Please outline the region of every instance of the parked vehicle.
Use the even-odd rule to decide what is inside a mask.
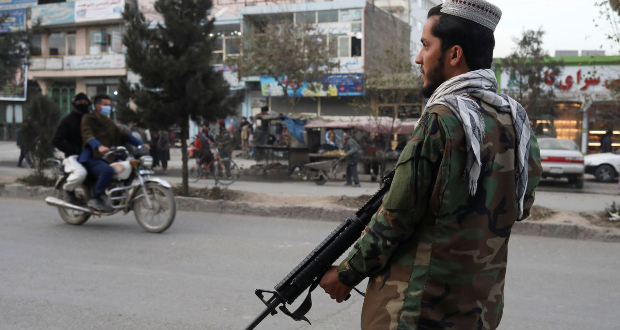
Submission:
[[[150,177],[153,172],[151,168],[153,161],[152,157],[148,155],[148,150],[144,148],[137,148],[131,158],[125,147],[114,147],[103,157],[107,160],[110,155],[122,155],[127,159],[110,163],[115,171],[112,182],[107,188],[106,193],[112,205],[112,210],[108,212],[99,211],[85,206],[67,203],[66,191],[62,188],[68,176],[62,169],[60,162],[58,168],[59,178],[55,186],[53,196],[47,197],[46,204],[57,207],[60,217],[67,223],[73,225],[83,225],[92,215],[101,216],[110,216],[122,210],[125,214],[133,210],[136,219],[140,226],[147,232],[160,233],[169,228],[173,222],[176,214],[176,202],[169,183],[159,178]],[[94,177],[88,176],[82,185],[76,189],[76,195],[82,204],[86,205],[88,200],[93,196],[93,189],[96,182]]]
[[[543,169],[542,178],[567,178],[570,185],[574,184],[576,188],[583,189],[584,181],[584,158],[575,142],[567,139],[545,138],[539,138],[538,141],[540,148],[541,160]]]
[[[600,182],[615,182],[620,172],[620,150],[615,153],[604,153],[587,155],[584,157],[585,167],[585,172],[594,175],[596,180]]]

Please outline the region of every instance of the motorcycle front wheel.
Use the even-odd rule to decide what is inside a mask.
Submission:
[[[60,216],[67,224],[74,225],[81,225],[89,219],[91,215],[88,213],[73,210],[60,207],[58,207],[58,212]],[[84,186],[82,185],[75,189],[75,193],[78,199],[85,205],[88,201],[90,197],[89,190]],[[55,189],[54,196],[65,201],[69,201],[68,200],[65,189],[59,188]],[[62,187],[62,184],[59,186]]]
[[[159,233],[163,232],[169,228],[173,222],[176,214],[176,202],[172,191],[156,183],[147,183],[145,187],[152,206],[149,208],[148,202],[144,195],[144,191],[139,191],[138,196],[133,202],[133,209],[136,219],[139,224],[145,231],[153,233]]]

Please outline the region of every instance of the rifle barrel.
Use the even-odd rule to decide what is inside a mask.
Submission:
[[[251,330],[256,328],[271,312],[275,310],[277,306],[281,303],[279,299],[275,297],[273,297],[268,303],[268,307],[258,316],[254,319],[251,324],[246,327],[245,330]]]

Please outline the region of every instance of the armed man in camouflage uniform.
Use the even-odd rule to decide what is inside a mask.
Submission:
[[[539,149],[524,109],[511,98],[497,93],[497,82],[491,67],[494,42],[493,32],[501,15],[499,8],[482,0],[444,0],[443,4],[430,10],[422,35],[423,48],[415,61],[421,66],[424,96],[430,98],[410,141],[402,153],[397,165],[393,183],[380,208],[348,256],[340,265],[329,270],[321,280],[321,285],[330,296],[340,302],[366,277],[370,278],[362,312],[361,329],[381,330],[386,329],[496,329],[502,319],[509,235],[515,222],[526,218],[534,201],[534,191],[540,180],[541,170]]]

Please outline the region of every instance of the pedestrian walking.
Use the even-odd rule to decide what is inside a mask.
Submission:
[[[151,133],[151,139],[152,143],[150,151],[150,154],[153,159],[153,164],[152,168],[159,166],[159,160],[158,145],[157,141],[159,140],[159,135],[158,131],[153,131],[153,133]]]
[[[23,167],[22,163],[23,163],[24,158],[27,162],[28,164],[32,169],[33,165],[28,152],[25,147],[23,141],[23,137],[21,133],[22,129],[21,128],[17,130],[16,138],[16,142],[17,146],[20,150],[20,153],[17,165],[17,167]]]
[[[369,277],[361,318],[362,330],[423,329],[497,329],[503,314],[509,237],[515,222],[527,218],[534,201],[534,193],[542,174],[539,148],[524,108],[509,96],[497,94],[498,83],[491,67],[495,42],[493,33],[501,15],[499,8],[483,0],[448,0],[430,10],[422,32],[422,47],[415,61],[420,65],[423,94],[428,102],[409,143],[405,147],[397,163],[393,180],[380,208],[346,258],[322,277],[320,285],[335,301],[342,302],[363,279]]]
[[[601,147],[600,152],[603,153],[611,153],[612,151],[612,145],[613,129],[612,131],[611,129],[606,131],[606,133],[601,140]]]
[[[362,155],[362,149],[358,142],[348,133],[344,133],[343,137],[345,156],[340,159],[346,163],[346,181],[345,186],[351,186],[360,187],[357,167]]]
[[[160,130],[158,134],[157,151],[158,149],[158,158],[162,166],[163,172],[165,175],[168,171],[167,169],[168,167],[168,162],[170,159],[170,152],[171,144],[168,132],[164,130]]]

